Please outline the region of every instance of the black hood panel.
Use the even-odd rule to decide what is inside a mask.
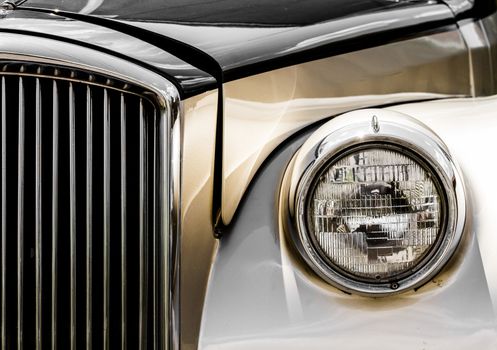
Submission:
[[[433,0],[276,0],[272,1],[262,0],[111,0],[27,0],[20,8],[50,12],[81,21],[85,21],[121,31],[157,46],[211,74],[219,81],[227,81],[303,62],[425,34],[430,31],[446,30],[446,26],[455,24],[453,13],[447,5]],[[170,45],[176,43],[192,48],[184,56]],[[197,66],[207,60],[215,61],[214,68]],[[195,62],[189,61],[196,56],[194,51],[206,54]]]
[[[353,15],[371,13],[385,10],[402,8],[411,6],[416,3],[422,3],[427,1],[391,0],[261,0],[138,0],[28,0],[25,6],[45,8],[101,16],[109,16],[116,19],[165,22],[182,24],[187,23],[192,24],[246,26],[304,26],[346,17]]]
[[[204,0],[27,0],[20,8],[55,14],[78,21],[90,23],[135,37],[170,54],[213,77],[218,84],[275,69],[313,60],[431,33],[453,29],[456,22],[456,13],[449,3],[470,2],[470,0],[411,0]],[[195,86],[197,80],[175,72],[173,76],[180,80],[194,82],[189,87],[190,91],[197,93],[213,85]],[[495,0],[478,0],[472,5]],[[119,52],[124,55],[135,55],[136,52]]]

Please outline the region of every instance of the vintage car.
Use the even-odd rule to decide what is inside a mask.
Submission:
[[[0,4],[0,127],[1,133],[0,350],[151,349],[420,349],[497,349],[497,209],[497,167],[493,161],[497,148],[497,1],[489,0],[12,0]]]

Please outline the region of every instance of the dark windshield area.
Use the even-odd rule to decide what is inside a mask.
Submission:
[[[301,26],[350,16],[356,14],[374,12],[387,9],[413,5],[412,1],[402,0],[28,0],[24,6],[46,8],[104,16],[113,16],[129,20],[153,20],[165,22],[182,23],[270,26]],[[421,3],[425,1],[417,1]]]

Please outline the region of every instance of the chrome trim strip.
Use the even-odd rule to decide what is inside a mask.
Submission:
[[[53,117],[52,134],[52,219],[52,248],[51,267],[52,271],[51,286],[51,349],[56,350],[57,346],[57,276],[58,232],[58,168],[59,162],[58,158],[59,122],[59,110],[58,89],[57,82],[53,80],[53,95],[52,99],[53,107],[52,113]]]
[[[2,205],[1,209],[2,221],[1,233],[2,247],[2,255],[1,300],[1,331],[0,335],[1,341],[1,349],[6,350],[6,273],[7,269],[6,260],[6,239],[7,229],[6,220],[7,216],[6,195],[6,153],[7,155],[6,146],[6,95],[5,88],[6,90],[5,77],[2,77],[1,83],[2,83],[1,101],[2,105],[1,114],[2,122],[2,171],[1,179],[2,183]]]
[[[145,349],[147,343],[146,340],[147,331],[146,320],[147,296],[146,284],[148,280],[147,271],[147,238],[148,234],[146,218],[147,216],[147,190],[146,185],[147,175],[146,171],[147,153],[147,138],[145,126],[146,121],[145,118],[142,99],[140,99],[139,126],[140,133],[139,148],[139,229],[139,305],[139,350]]]
[[[171,272],[169,269],[169,254],[167,236],[169,229],[168,222],[169,224],[168,216],[169,214],[164,207],[157,217],[158,222],[159,240],[158,244],[159,264],[158,275],[162,276],[159,288],[159,297],[164,303],[164,307],[159,310],[159,315],[163,315],[162,319],[169,320],[167,324],[159,324],[159,332],[160,342],[159,347],[161,350],[176,349],[169,344],[169,329],[168,324],[173,324],[171,319],[169,309],[171,293],[167,293],[167,280]],[[169,149],[167,140],[165,138],[167,134],[169,120],[163,116],[160,120],[159,129],[159,143],[158,150],[160,159],[169,159],[168,152]],[[169,166],[169,162],[162,162],[158,172],[159,183],[167,183],[167,177]],[[158,189],[158,200],[161,202],[167,201],[170,189],[163,186]]]
[[[103,218],[103,349],[108,350],[109,348],[109,324],[110,278],[110,194],[110,146],[111,148],[110,141],[110,98],[107,89],[104,89],[104,98],[103,143],[103,211],[104,209]]]
[[[93,280],[92,276],[93,272],[93,241],[92,218],[92,212],[93,208],[92,201],[93,181],[92,177],[93,173],[93,129],[92,92],[90,86],[87,86],[86,93],[86,239],[87,237],[86,245],[86,350],[92,350],[92,336],[93,332],[92,321],[92,288]]]
[[[23,309],[24,261],[24,224],[23,220],[24,214],[24,157],[25,129],[24,91],[23,78],[19,77],[19,101],[18,114],[19,118],[18,127],[18,173],[17,196],[17,237],[18,241],[17,250],[17,325],[17,346],[18,350],[23,350]]]
[[[183,109],[172,101],[168,101],[167,110],[170,114],[170,118],[165,117],[165,110],[161,111],[162,115],[159,138],[160,152],[161,159],[169,159],[170,162],[161,162],[159,183],[169,183],[170,187],[161,187],[160,202],[169,201],[169,205],[162,208],[162,213],[159,217],[160,222],[160,257],[163,270],[159,274],[167,276],[162,278],[161,299],[165,301],[162,306],[163,314],[162,320],[167,320],[166,324],[161,325],[161,350],[177,350],[181,348],[183,341],[181,322],[182,317],[180,277],[183,272],[181,268],[182,230],[183,221],[181,215],[182,211],[183,159],[183,124],[182,115]],[[207,215],[206,219],[210,222],[211,214],[211,208],[207,205],[200,206],[200,210]],[[211,118],[217,118],[214,112],[204,121],[209,124]],[[209,151],[203,148],[204,152],[202,156],[209,160]],[[213,122],[210,127],[215,129]],[[215,132],[209,133],[208,134],[214,136]],[[214,94],[210,94],[217,96],[217,90]],[[204,227],[198,227],[200,231]],[[208,239],[213,239],[209,235]],[[210,265],[205,268],[210,269]]]
[[[35,102],[36,108],[35,118],[36,120],[36,134],[35,169],[35,242],[35,251],[36,279],[35,284],[36,300],[35,304],[36,312],[35,319],[36,329],[35,342],[37,350],[40,350],[42,345],[42,282],[42,126],[41,111],[42,105],[40,83],[40,81],[37,77],[36,82]]]
[[[77,291],[76,280],[77,268],[76,251],[77,253],[76,244],[76,175],[76,160],[75,125],[75,100],[73,83],[69,83],[68,97],[69,113],[69,171],[70,175],[69,184],[70,210],[70,225],[69,229],[70,239],[70,346],[71,350],[76,350],[76,334],[77,330],[76,325],[77,320],[76,309],[76,295]]]
[[[127,346],[127,314],[126,310],[127,296],[127,247],[126,243],[127,229],[127,213],[126,180],[127,182],[126,173],[126,109],[125,111],[126,106],[124,96],[122,93],[120,96],[120,113],[121,161],[121,350],[126,350]]]
[[[152,312],[153,316],[152,318],[153,322],[152,327],[152,349],[157,350],[157,306],[158,308],[157,299],[157,235],[158,231],[157,222],[157,175],[158,171],[157,166],[157,121],[155,109],[154,108],[153,123],[153,165],[152,169],[154,170],[152,183],[153,183],[152,193],[151,193],[153,202],[152,225],[152,301]]]

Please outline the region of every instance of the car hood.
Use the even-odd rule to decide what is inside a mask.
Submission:
[[[390,42],[436,30],[440,31],[445,26],[454,25],[454,14],[444,3],[431,0],[317,0],[300,1],[296,0],[248,0],[244,1],[232,0],[78,0],[27,0],[20,8],[55,12],[59,15],[72,14],[74,19],[91,21],[118,30],[126,30],[128,35],[139,36],[132,28],[144,29],[150,33],[178,41],[210,56],[219,66],[218,72],[208,71],[224,82],[295,64]],[[138,38],[147,41],[151,38],[142,31]],[[115,23],[126,24],[127,28],[116,28]],[[170,51],[187,62],[189,58]]]
[[[225,25],[238,26],[274,26],[279,27],[311,25],[317,23],[359,14],[370,13],[389,9],[413,6],[414,1],[398,0],[309,0],[305,1],[289,0],[247,0],[243,1],[235,0],[215,0],[211,1],[199,0],[146,0],[142,1],[130,0],[28,0],[25,5],[35,7],[110,17],[117,19],[143,21],[165,22],[181,24]]]

